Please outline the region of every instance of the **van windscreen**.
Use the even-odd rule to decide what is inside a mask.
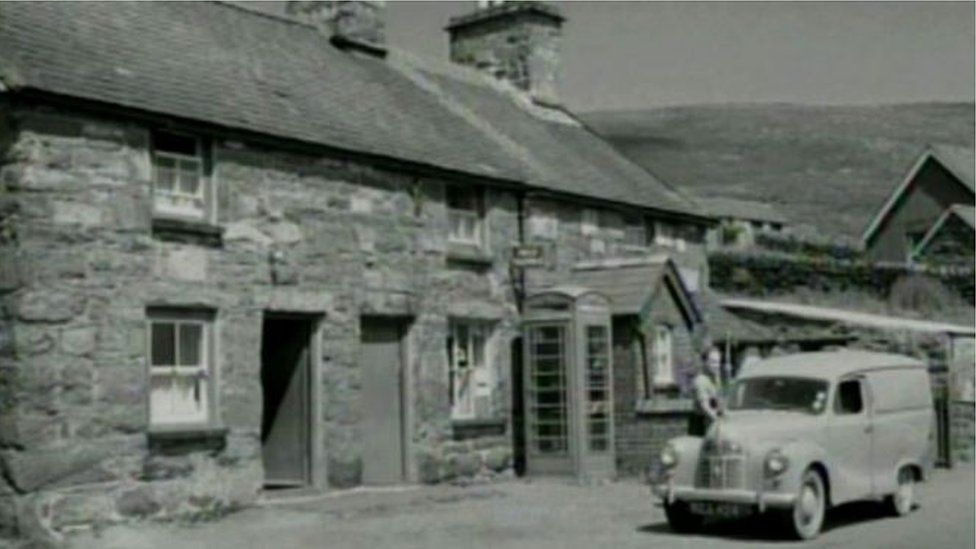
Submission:
[[[820,379],[788,377],[758,377],[737,380],[732,387],[728,404],[729,410],[773,410],[792,411],[811,414],[820,414],[825,409],[829,382]]]

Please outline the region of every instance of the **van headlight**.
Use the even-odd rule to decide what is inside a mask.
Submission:
[[[662,450],[659,456],[660,463],[665,469],[670,469],[677,465],[679,457],[677,451],[671,443],[668,443]]]
[[[789,466],[789,459],[783,454],[781,450],[777,448],[770,451],[766,456],[764,463],[764,470],[767,476],[772,477],[778,476],[787,470]]]

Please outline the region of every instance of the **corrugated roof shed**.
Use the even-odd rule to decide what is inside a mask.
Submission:
[[[845,324],[892,330],[901,330],[924,333],[946,334],[955,336],[970,337],[976,336],[976,328],[969,326],[888,316],[807,305],[743,299],[728,299],[721,302],[726,308],[739,309],[764,313],[784,315],[813,320],[835,322]]]
[[[694,217],[703,215],[693,202],[620,155],[613,148],[563,111],[528,104],[523,96],[469,70],[441,70],[393,53],[385,59],[339,49],[312,26],[251,11],[236,5],[210,2],[130,2],[54,3],[0,3],[0,82],[15,92],[39,91],[195,120],[230,128],[396,159],[489,178]]]

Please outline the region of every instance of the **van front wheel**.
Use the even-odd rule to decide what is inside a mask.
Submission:
[[[915,501],[915,488],[916,480],[914,472],[910,467],[904,467],[899,470],[897,488],[895,492],[886,498],[886,504],[890,512],[896,516],[904,516],[908,514],[912,511]]]
[[[803,475],[793,508],[785,512],[783,516],[787,532],[790,536],[802,540],[809,540],[818,536],[822,528],[826,512],[826,492],[824,482],[817,470],[809,469]]]
[[[704,520],[703,516],[691,512],[688,504],[680,501],[676,501],[672,503],[664,503],[664,510],[669,525],[674,532],[684,533],[691,533],[697,531],[701,526]]]

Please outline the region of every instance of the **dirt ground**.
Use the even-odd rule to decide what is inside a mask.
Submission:
[[[858,503],[830,511],[825,532],[814,543],[787,543],[760,519],[713,524],[697,535],[677,535],[670,531],[659,508],[653,507],[648,487],[630,480],[583,488],[557,479],[521,480],[471,487],[435,486],[352,491],[300,500],[278,501],[232,515],[216,522],[193,526],[146,524],[113,527],[96,535],[90,532],[72,539],[73,548],[131,548],[180,547],[190,548],[345,547],[449,548],[514,547],[518,548],[621,547],[768,547],[777,546],[910,548],[931,547],[942,549],[976,546],[973,517],[976,512],[973,468],[938,472],[920,491],[920,507],[907,518],[886,518],[876,505]]]

